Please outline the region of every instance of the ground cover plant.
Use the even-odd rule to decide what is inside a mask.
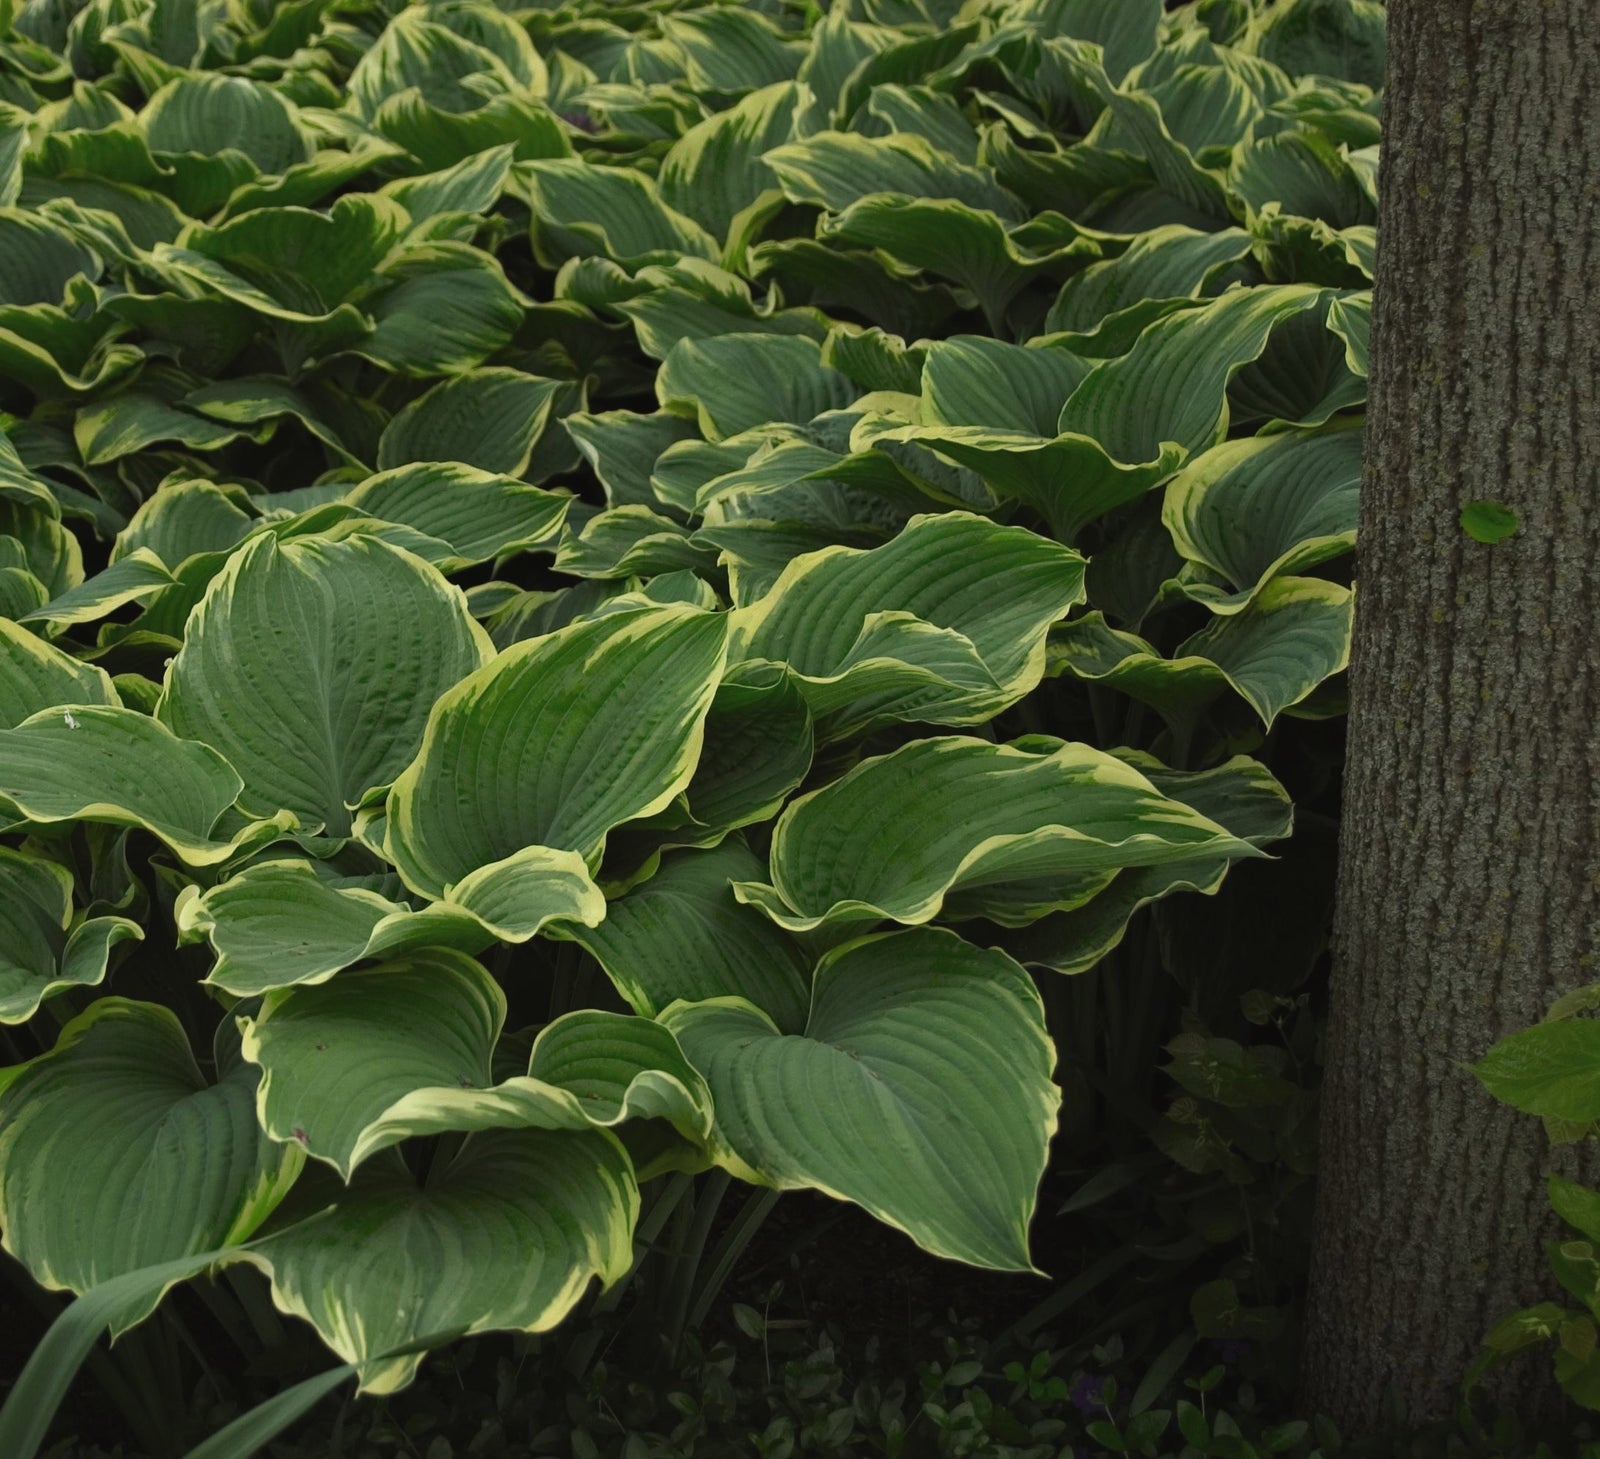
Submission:
[[[1051,1139],[1148,1097],[1176,1006],[1290,994],[1318,946],[1320,886],[1296,857],[1338,762],[1373,251],[1383,12],[1365,0],[1204,0],[1165,12],[1155,0],[854,0],[848,4],[493,5],[29,0],[0,7],[0,1043],[0,1235],[39,1285],[88,1296],[39,1352],[0,1419],[6,1454],[34,1452],[72,1362],[100,1330],[134,1328],[178,1281],[225,1269],[313,1328],[342,1363],[236,1431],[243,1454],[351,1373],[373,1394],[404,1388],[429,1349],[472,1332],[555,1328],[591,1287],[628,1276],[642,1217],[673,1178],[711,1169],[769,1190],[812,1188],[857,1204],[939,1257],[1029,1271],[1028,1228]],[[1225,1167],[1232,1135],[1201,1112],[1281,1101],[1290,1051],[1242,1046],[1191,1022],[1171,1052],[1186,1092],[1159,1139],[1194,1170]],[[1311,905],[1278,987],[1207,976],[1220,947],[1201,912],[1242,885],[1258,906]]]

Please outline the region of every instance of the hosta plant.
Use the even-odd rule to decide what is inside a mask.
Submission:
[[[70,1349],[146,1319],[172,1284],[202,1271],[252,1272],[376,1393],[407,1384],[429,1346],[484,1329],[545,1330],[632,1267],[641,1208],[658,1178],[711,1169],[771,1190],[811,1187],[858,1204],[943,1257],[1028,1271],[1028,1228],[1071,1055],[1058,1065],[1040,994],[1099,964],[1166,898],[1207,893],[1291,832],[1279,743],[1342,709],[1372,257],[1383,11],[1369,0],[866,0],[627,4],[9,0],[0,11],[0,1236],[40,1285],[86,1296],[0,1419],[12,1455],[38,1443]],[[345,1370],[273,1409],[282,1424]],[[1160,1022],[1159,984],[1123,994]]]

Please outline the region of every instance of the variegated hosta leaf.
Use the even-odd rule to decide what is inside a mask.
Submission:
[[[1100,443],[1114,460],[1133,464],[1155,460],[1169,441],[1191,453],[1214,444],[1225,430],[1227,418],[1226,386],[1238,368],[1261,355],[1276,324],[1319,303],[1323,290],[1310,284],[1234,289],[1198,309],[1185,310],[1152,323],[1126,355],[1099,364],[1065,404],[1058,424],[1061,432],[1087,435]]]
[[[790,930],[841,929],[888,919],[915,925],[935,918],[952,892],[964,892],[963,915],[984,915],[990,904],[1016,922],[1085,898],[1085,879],[1106,879],[1122,868],[1206,857],[1257,855],[1254,848],[1181,802],[1169,798],[1121,759],[1083,744],[1042,740],[1024,748],[953,736],[918,740],[887,755],[867,759],[827,786],[794,800],[777,821],[772,840],[770,883],[736,882],[736,893]],[[1038,904],[1020,907],[1007,895],[1008,883],[1037,882],[1049,889]]]
[[[398,777],[388,798],[385,846],[389,858],[412,889],[437,899],[466,878],[531,846],[573,851],[592,862],[614,825],[663,809],[688,783],[698,759],[704,726],[726,655],[726,619],[685,606],[621,610],[510,648],[436,700],[417,759]]]
[[[687,789],[669,807],[619,833],[617,847],[627,864],[666,846],[713,846],[736,829],[771,818],[811,769],[815,746],[814,724],[807,700],[791,674],[780,665],[760,662],[734,667],[719,685],[706,723],[702,755]]]
[[[811,961],[798,942],[734,896],[733,883],[756,880],[766,868],[741,840],[733,837],[712,850],[668,852],[654,876],[608,905],[605,920],[590,927],[557,924],[551,934],[577,941],[594,956],[635,1011],[650,1018],[677,1000],[696,1001],[725,996],[741,997],[756,1006],[784,1032],[797,1032],[803,1026],[809,999]]]
[[[182,648],[170,667],[158,715],[178,734],[205,742],[225,754],[243,777],[242,805],[262,815],[290,809],[305,828],[343,837],[350,831],[350,810],[368,789],[389,783],[414,755],[435,698],[489,658],[489,638],[470,617],[462,594],[423,561],[382,542],[358,536],[335,542],[301,537],[282,542],[266,533],[239,551],[211,583],[188,623]]]
[[[1221,887],[1230,864],[1225,857],[1204,858],[1119,871],[1111,883],[1081,907],[1047,915],[1024,928],[1004,930],[999,944],[1018,961],[1070,974],[1088,970],[1119,944],[1134,913],[1141,907],[1182,890],[1212,895]],[[1282,787],[1260,763],[1240,756],[1210,769],[1196,772],[1173,771],[1145,753],[1123,750],[1118,756],[1145,775],[1162,793],[1179,800],[1249,843],[1260,847],[1290,834],[1294,806]]]
[[[639,1202],[634,1172],[620,1144],[606,1129],[496,1130],[473,1136],[452,1156],[435,1164],[422,1184],[394,1150],[364,1165],[349,1185],[341,1187],[333,1174],[309,1169],[274,1231],[253,1245],[246,1257],[269,1273],[278,1306],[309,1321],[335,1353],[362,1366],[361,1384],[368,1392],[389,1393],[407,1385],[421,1360],[419,1354],[376,1361],[381,1355],[426,1338],[438,1343],[464,1334],[501,1329],[541,1331],[558,1325],[596,1277],[606,1286],[620,1278],[632,1263],[632,1238]],[[296,1214],[312,1218],[287,1224]]]
[[[180,737],[142,713],[120,707],[85,705],[40,711],[11,729],[0,731],[0,815],[44,825],[78,821],[141,827],[155,834],[191,866],[215,865],[251,844],[276,837],[295,822],[291,813],[281,812],[276,820],[246,822],[233,808],[243,782],[226,760],[207,744]]]
[[[413,1135],[498,1128],[581,1129],[639,1117],[666,1117],[693,1138],[704,1137],[711,1116],[703,1087],[664,1028],[641,1018],[581,1010],[546,1027],[535,1042],[528,1074],[495,1085],[489,1063],[505,1017],[505,997],[481,965],[458,953],[434,950],[368,969],[346,971],[328,983],[271,993],[244,1029],[244,1053],[263,1070],[258,1102],[261,1125],[276,1140],[297,1145],[335,1167],[346,1178],[372,1154]]]
[[[247,1238],[279,1202],[300,1169],[301,1153],[271,1142],[257,1126],[253,1102],[258,1075],[219,1034],[219,1083],[204,1081],[176,1016],[160,1005],[105,997],[67,1025],[51,1052],[0,1073],[0,1224],[6,1246],[43,1286],[82,1293],[111,1278],[181,1256],[234,1244]],[[118,1328],[140,1321],[160,1301],[157,1293],[138,1309],[124,1314]]]
[[[673,1005],[661,1016],[710,1087],[715,1107],[714,1151],[719,1163],[745,1178],[782,1189],[812,1187],[862,1206],[937,1254],[997,1269],[1031,1269],[1026,1234],[1060,1098],[1050,1079],[1053,1056],[1037,991],[1023,970],[999,952],[978,949],[945,930],[920,929],[857,940],[825,956],[818,968],[805,1032],[785,1034],[755,1006],[735,996]]]
[[[867,551],[838,547],[802,556],[788,565],[766,596],[733,614],[735,657],[744,661],[769,660],[787,664],[829,737],[899,720],[962,724],[982,722],[1036,686],[1042,674],[1044,637],[1049,625],[1082,598],[1083,560],[1077,553],[1022,529],[1003,527],[966,512],[916,517],[889,544]]]
[[[847,406],[859,393],[846,377],[822,364],[819,343],[799,336],[746,333],[680,341],[667,356],[656,379],[657,397],[666,408],[697,416],[701,432],[714,442],[753,427],[775,422],[805,422],[826,411]]]
[[[1126,316],[1130,322],[1148,323],[1168,312],[1171,300],[1196,298],[1213,291],[1217,280],[1228,275],[1250,253],[1251,237],[1241,229],[1221,229],[1211,233],[1173,224],[1142,233],[1116,258],[1094,264],[1066,281],[1047,320],[1047,329],[1085,335],[1106,330],[1110,322]]]
[[[1181,555],[1220,575],[1237,590],[1230,592],[1202,583],[1182,583],[1184,592],[1221,614],[1245,608],[1270,579],[1299,571],[1349,551],[1354,544],[1362,466],[1362,434],[1360,421],[1341,421],[1314,432],[1296,432],[1224,442],[1192,459],[1168,485],[1162,519]]]
[[[218,958],[206,981],[242,998],[297,984],[318,984],[355,962],[439,946],[477,954],[495,940],[526,941],[555,919],[593,925],[605,915],[605,902],[579,857],[570,852],[531,848],[452,887],[452,898],[416,909],[361,886],[339,884],[306,861],[262,861],[203,893],[191,887],[180,894],[174,909],[180,941],[208,939]]]
[[[872,436],[872,445],[880,450],[895,442],[920,445],[971,470],[999,497],[1015,499],[1042,515],[1056,539],[1071,544],[1083,528],[1117,507],[1133,501],[1170,476],[1185,454],[1175,442],[1163,442],[1154,460],[1131,464],[1114,459],[1100,442],[1082,434],[1063,434],[1049,439],[1018,432],[966,426],[909,426],[888,428]]]
[[[120,701],[108,675],[101,668],[80,662],[10,620],[0,616],[0,729],[12,729],[32,715],[60,705],[94,704],[116,706]]]
[[[74,918],[73,907],[74,880],[70,872],[57,863],[0,846],[0,1024],[24,1023],[34,1015],[46,999],[69,987],[98,985],[105,977],[112,948],[118,943],[145,936],[139,924],[123,917]]]
[[[449,572],[548,542],[558,533],[572,498],[502,475],[495,475],[451,460],[402,466],[371,476],[345,498],[348,504],[383,521],[403,524],[436,541],[442,549],[425,554],[441,571]]]
[[[1109,628],[1101,614],[1090,614],[1056,631],[1049,650],[1053,668],[1083,679],[1107,683],[1156,708],[1186,736],[1196,716],[1226,687],[1247,701],[1266,726],[1348,665],[1354,596],[1349,588],[1317,579],[1280,577],[1272,579],[1237,613],[1219,618],[1179,645],[1171,658],[1164,657],[1141,637]]]
[[[527,470],[535,445],[545,428],[561,383],[503,367],[466,372],[437,384],[398,413],[385,428],[378,447],[377,465],[384,470],[420,462],[456,462],[488,472],[518,476]]]
[[[645,175],[613,167],[594,166],[577,159],[558,159],[521,164],[514,170],[515,186],[525,191],[532,213],[535,249],[541,261],[552,268],[569,258],[599,255],[622,264],[673,263],[683,254],[715,261],[719,252],[719,242],[695,221],[674,211],[662,201],[653,181]]]

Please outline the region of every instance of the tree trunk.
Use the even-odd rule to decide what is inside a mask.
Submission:
[[[1373,1431],[1386,1388],[1396,1387],[1416,1418],[1447,1416],[1459,1401],[1461,1377],[1496,1318],[1548,1295],[1542,1246],[1551,1229],[1541,1175],[1553,1160],[1539,1122],[1496,1105],[1466,1068],[1500,1036],[1538,1020],[1557,991],[1600,978],[1600,55],[1593,0],[1391,0],[1370,403],[1358,556],[1359,579],[1318,1212],[1304,1373],[1306,1399],[1355,1436]],[[1515,537],[1487,546],[1463,532],[1458,515],[1469,501],[1503,502],[1521,521]],[[1547,1386],[1527,1371],[1518,1386],[1525,1395]]]

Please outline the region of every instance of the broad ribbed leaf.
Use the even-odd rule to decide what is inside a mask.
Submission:
[[[473,872],[534,845],[595,857],[614,825],[661,809],[688,784],[698,758],[704,723],[724,661],[726,620],[691,608],[666,607],[615,612],[512,647],[437,699],[419,755],[397,780],[388,800],[386,851],[410,887],[435,898]]]
[[[78,820],[144,828],[156,835],[190,865],[212,865],[224,860],[249,841],[277,833],[293,819],[237,827],[230,811],[243,783],[236,772],[212,746],[176,736],[167,727],[134,710],[92,705],[41,711],[0,734],[0,810],[8,803],[15,813],[30,822],[53,824]]]
[[[504,994],[480,964],[458,952],[435,948],[366,969],[346,971],[330,981],[267,993],[257,1014],[244,1025],[243,1056],[263,1069],[258,1098],[261,1127],[278,1142],[295,1144],[336,1167],[347,1180],[366,1150],[357,1151],[365,1128],[403,1094],[434,1086],[482,1088],[492,1083],[490,1058],[505,1017]]]
[[[1232,593],[1198,584],[1185,590],[1218,612],[1238,611],[1273,577],[1297,572],[1348,551],[1354,546],[1362,464],[1361,422],[1340,422],[1316,432],[1297,432],[1224,442],[1190,460],[1167,487],[1163,519],[1180,554],[1223,577],[1238,590]]]
[[[1164,441],[1155,460],[1131,465],[1113,458],[1099,441],[1077,433],[1044,438],[1018,432],[966,426],[910,426],[885,429],[872,437],[872,446],[882,451],[897,443],[926,448],[968,469],[999,496],[1015,499],[1040,512],[1059,541],[1071,544],[1085,527],[1117,507],[1134,500],[1171,475],[1185,454],[1178,444]]]
[[[885,193],[956,201],[1014,223],[1023,217],[1021,206],[986,169],[965,165],[942,153],[924,137],[906,132],[876,139],[843,132],[822,132],[771,150],[765,157],[789,199],[840,212],[869,194]]]
[[[1107,877],[1118,869],[1211,856],[1250,856],[1255,850],[1211,820],[1157,790],[1146,778],[1110,754],[1076,743],[1051,742],[1060,748],[1021,748],[961,737],[934,737],[862,762],[832,783],[792,802],[775,824],[769,884],[738,882],[736,892],[791,931],[858,926],[888,919],[914,925],[936,918],[950,893],[992,887],[1003,905],[1007,882],[1053,879],[1072,898],[1082,877]],[[981,910],[982,897],[967,896],[964,916]]]
[[[245,155],[261,172],[278,173],[310,156],[310,148],[291,104],[265,84],[241,77],[191,73],[169,82],[152,96],[139,115],[139,123],[151,150],[157,153],[193,153],[211,157],[230,149]]]
[[[702,433],[713,442],[770,422],[806,422],[823,412],[847,406],[859,393],[847,378],[822,364],[817,342],[796,336],[749,333],[680,341],[667,356],[657,376],[656,393],[663,407],[697,415]]]
[[[220,1083],[204,1081],[176,1016],[160,1005],[107,997],[67,1025],[51,1052],[0,1075],[0,1224],[8,1249],[43,1286],[81,1293],[124,1273],[242,1241],[270,1214],[299,1171],[299,1154],[272,1143],[257,1127],[254,1109],[256,1070],[233,1056],[224,1057]],[[118,1331],[141,1320],[160,1300],[160,1290],[118,1317]]]
[[[1042,674],[1045,630],[1082,597],[1083,560],[1074,552],[1024,529],[1001,527],[968,513],[916,517],[895,540],[869,551],[834,547],[795,559],[763,598],[733,615],[737,659],[780,661],[794,673],[816,716],[829,718],[832,735],[898,719],[957,724],[983,721],[1034,687]]]
[[[1089,363],[1065,351],[1048,347],[1024,348],[981,336],[955,336],[935,343],[928,351],[921,384],[925,420],[929,425],[977,426],[1044,437],[1054,436],[1063,404],[1092,369]]]
[[[455,373],[475,367],[510,341],[524,317],[524,301],[493,257],[464,243],[447,240],[410,245],[400,256],[386,261],[383,276],[391,282],[364,301],[376,324],[374,332],[355,347],[359,353],[391,369],[418,376]]]
[[[335,542],[303,537],[281,542],[268,533],[250,543],[214,578],[189,622],[183,647],[169,668],[159,715],[178,735],[204,741],[226,755],[245,781],[241,804],[264,815],[288,808],[308,831],[319,826],[335,837],[349,834],[350,810],[368,789],[389,783],[415,754],[434,699],[489,657],[488,636],[471,620],[462,595],[419,559],[371,538],[353,537]]]
[[[139,548],[149,552],[170,571],[199,553],[228,552],[248,534],[255,520],[246,495],[236,487],[224,487],[208,481],[198,480],[168,483],[140,506],[114,544],[111,556],[113,563],[133,555]]]
[[[631,1264],[638,1195],[634,1174],[621,1145],[606,1131],[515,1130],[475,1135],[456,1155],[434,1167],[424,1188],[395,1152],[364,1165],[347,1188],[311,1169],[295,1194],[294,1213],[328,1213],[273,1234],[252,1246],[248,1258],[269,1272],[277,1304],[312,1323],[329,1348],[362,1366],[361,1383],[368,1392],[392,1392],[412,1380],[421,1356],[381,1357],[411,1342],[495,1329],[543,1331],[561,1322],[596,1276],[607,1286],[621,1277]]]
[[[1091,265],[1064,284],[1047,321],[1048,329],[1084,333],[1099,329],[1108,318],[1134,311],[1151,302],[1195,298],[1212,291],[1214,283],[1250,254],[1251,237],[1241,229],[1223,229],[1210,233],[1171,224],[1140,234],[1118,258]]]
[[[8,619],[0,617],[0,729],[11,730],[32,715],[58,706],[92,704],[115,706],[120,702],[108,675],[98,667],[80,662]]]
[[[341,976],[333,985],[270,997],[245,1037],[252,1057],[262,1064],[262,1117],[270,1130],[301,1108],[318,1124],[303,1127],[311,1149],[345,1174],[379,1151],[411,1137],[489,1129],[591,1129],[637,1120],[664,1120],[697,1145],[710,1133],[710,1095],[665,1026],[644,1018],[580,1008],[539,1029],[525,1074],[490,1083],[482,1033],[498,1026],[504,1011],[492,982],[470,982],[463,970],[441,965],[417,974],[400,965]],[[348,1088],[359,1092],[334,1121],[324,1115]],[[482,1079],[458,1070],[485,1069]]]
[[[1308,284],[1233,290],[1200,309],[1185,310],[1152,323],[1127,355],[1100,364],[1066,402],[1058,425],[1061,432],[1091,436],[1117,461],[1137,463],[1157,459],[1167,441],[1192,452],[1214,444],[1225,431],[1227,419],[1226,386],[1235,371],[1261,354],[1276,323],[1318,304],[1323,291]]]
[[[527,469],[533,448],[545,428],[560,382],[504,368],[470,371],[441,382],[398,413],[383,432],[376,461],[381,470],[418,462],[456,462],[486,471],[517,476]]]
[[[727,243],[737,217],[765,194],[778,188],[778,176],[764,157],[767,152],[790,138],[799,93],[794,83],[784,82],[756,90],[732,107],[718,112],[684,133],[662,160],[659,182],[660,195],[666,204],[696,221],[715,238]]]
[[[757,879],[764,870],[762,863],[736,838],[712,850],[669,852],[652,878],[609,905],[605,920],[592,928],[556,927],[553,934],[577,941],[594,955],[635,1011],[651,1018],[677,1000],[695,1001],[731,995],[750,1001],[786,1033],[802,1029],[809,998],[811,962],[797,942],[734,896],[732,883]]]
[[[1089,614],[1055,631],[1049,648],[1052,667],[1086,680],[1109,684],[1157,708],[1175,729],[1187,736],[1195,717],[1226,687],[1241,695],[1269,728],[1279,714],[1307,697],[1324,680],[1347,667],[1354,600],[1350,589],[1317,579],[1277,576],[1264,585],[1237,613],[1221,617],[1180,644],[1169,659],[1138,635],[1109,628],[1101,614]]]
[[[515,171],[516,180],[526,192],[532,211],[535,248],[542,262],[554,267],[569,258],[602,256],[620,263],[675,262],[678,255],[686,254],[714,261],[720,254],[719,244],[702,226],[665,205],[649,177],[617,168],[592,166],[578,159],[557,159],[520,165]]]
[[[1022,962],[1068,974],[1087,971],[1121,942],[1130,920],[1139,908],[1183,890],[1212,895],[1220,888],[1231,864],[1224,857],[1126,869],[1082,907],[1048,915],[1023,928],[1007,931],[1000,941],[1005,951]],[[1260,847],[1290,834],[1294,807],[1283,788],[1260,763],[1240,756],[1208,770],[1193,772],[1171,771],[1150,756],[1126,749],[1119,754],[1166,794],[1191,806],[1242,839]]]
[[[781,1189],[812,1187],[858,1204],[937,1254],[991,1268],[1029,1270],[1027,1231],[1060,1096],[1050,1079],[1053,1054],[1038,993],[1024,971],[1003,954],[974,947],[946,931],[921,929],[852,942],[820,962],[805,1033],[783,1034],[758,1008],[736,997],[673,1005],[662,1016],[709,1085],[715,1105],[719,1162],[743,1177]]]
[[[105,975],[112,946],[145,935],[137,923],[121,917],[94,918],[74,924],[72,874],[59,864],[0,846],[0,1024],[24,1023],[34,1015],[45,1000],[68,987],[99,985]]]
[[[436,541],[448,550],[428,557],[443,571],[452,571],[549,541],[559,530],[572,498],[456,462],[426,462],[397,467],[368,478],[345,499],[352,506],[384,521],[404,524]]]

